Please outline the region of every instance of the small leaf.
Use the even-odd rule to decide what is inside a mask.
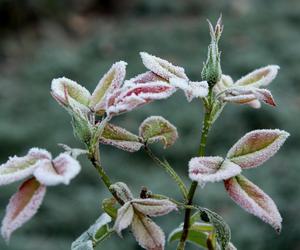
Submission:
[[[15,157],[10,157],[8,161],[0,166],[0,186],[9,184],[23,179],[33,174],[34,171],[37,167],[37,161],[41,159],[51,159],[51,155],[48,151],[41,149],[36,148],[32,148],[28,153],[26,156],[21,157],[13,156]]]
[[[218,83],[214,85],[213,90],[215,94],[220,94],[229,88],[231,88],[232,87],[234,83],[232,79],[229,75],[226,75],[222,74],[221,78],[218,82]]]
[[[280,67],[276,65],[270,65],[253,71],[240,79],[234,84],[237,86],[247,86],[256,87],[265,86],[269,84],[274,80],[277,75],[278,71]]]
[[[229,151],[227,155],[228,159],[237,164],[243,169],[252,168],[256,167],[262,164],[275,154],[283,144],[289,135],[286,131],[275,129],[273,130],[269,129],[265,129],[261,130],[255,130],[248,133],[239,140],[234,145]]]
[[[152,216],[161,216],[167,214],[173,210],[177,210],[177,206],[172,202],[166,199],[162,200],[158,199],[152,199],[148,198],[150,199],[134,199],[130,202],[134,208],[140,212],[145,215]]]
[[[222,250],[226,250],[231,238],[231,232],[229,227],[222,217],[216,213],[206,208],[199,208],[201,217],[205,222],[208,218],[208,220],[214,227],[216,231],[216,234],[217,240],[220,245]]]
[[[114,225],[114,229],[121,237],[121,231],[126,228],[131,224],[133,219],[134,213],[133,206],[132,208],[131,202],[126,202],[122,207],[118,209],[117,218]]]
[[[229,179],[224,182],[226,190],[231,198],[240,206],[245,210],[250,213],[260,218],[265,222],[269,224],[278,232],[280,232],[282,219],[275,204],[271,198],[266,194],[258,187],[242,175],[237,176]]]
[[[107,124],[105,127],[103,132],[100,138],[100,143],[111,145],[126,151],[133,152],[138,151],[143,145],[144,144],[140,142],[140,138],[136,135],[130,132],[125,129],[112,124]]]
[[[54,186],[59,184],[63,184],[68,185],[73,178],[81,171],[81,167],[78,161],[73,158],[67,153],[62,153],[52,161],[48,160],[41,160],[37,163],[37,167],[35,171],[34,170],[34,175],[38,181],[44,185],[49,186]]]
[[[154,223],[151,219],[144,215],[139,213],[135,213],[132,223],[132,232],[140,246],[148,250],[162,250],[164,249],[165,241],[165,236],[163,232],[159,226]]]
[[[191,180],[196,181],[202,186],[209,182],[217,182],[223,180],[225,180],[229,178],[237,175],[241,172],[241,168],[236,164],[228,160],[224,161],[222,157],[195,157],[190,160],[189,165],[189,176]]]
[[[89,105],[92,109],[101,113],[105,112],[106,98],[108,93],[120,88],[124,80],[126,72],[126,67],[127,63],[123,61],[119,61],[119,62],[114,63],[110,69],[102,78],[99,82],[92,95],[91,98]]]
[[[140,52],[140,55],[145,66],[145,67],[157,75],[167,80],[171,78],[177,78],[188,79],[183,68],[178,66],[175,66],[169,62],[165,60],[155,56],[149,54],[145,52]]]
[[[158,81],[164,81],[164,79],[156,74],[150,71],[147,71],[147,72],[140,74],[126,81],[125,80],[124,86],[129,87],[131,87],[137,84],[153,82]]]
[[[133,196],[130,190],[126,184],[122,182],[118,182],[113,184],[108,188],[114,193],[115,193],[118,198],[125,203],[132,200],[133,198]]]
[[[117,215],[117,208],[115,206],[117,202],[115,198],[113,197],[111,198],[107,198],[102,201],[102,208],[108,215],[114,219],[116,219]]]
[[[165,148],[170,146],[173,145],[178,137],[177,128],[164,118],[160,116],[151,116],[144,120],[140,126],[139,131],[139,135],[148,143],[152,143],[157,141],[161,141],[164,145]]]
[[[93,245],[95,245],[101,242],[110,236],[111,232],[112,232],[109,228],[108,224],[111,222],[111,218],[105,213],[103,213],[96,221],[94,224],[89,227],[89,229],[79,236],[72,244],[71,249],[74,250],[92,250],[94,249]]]
[[[31,178],[23,183],[20,187],[17,193],[12,196],[6,209],[6,213],[4,218],[2,222],[2,226],[1,231],[3,238],[8,242],[12,233],[33,217],[36,213],[42,202],[46,192],[46,188],[39,183],[35,178]]]

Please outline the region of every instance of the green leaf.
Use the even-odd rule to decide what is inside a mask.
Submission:
[[[196,222],[190,226],[188,237],[187,240],[195,245],[207,248],[207,241],[209,233],[213,231],[213,229],[212,225],[206,223],[202,223]],[[172,242],[175,241],[180,240],[182,234],[183,228],[183,226],[181,225],[170,233],[168,238],[168,242]]]
[[[143,145],[140,138],[136,135],[130,132],[125,129],[115,125],[111,124],[107,124],[104,129],[102,134],[100,140],[101,143],[114,146],[118,148],[126,151],[133,152],[138,151]]]
[[[114,219],[116,219],[117,215],[117,208],[115,207],[116,203],[116,199],[113,197],[111,198],[107,198],[102,201],[102,208],[108,215]]]
[[[230,229],[228,225],[221,216],[214,212],[206,208],[199,208],[200,214],[200,216],[203,221],[211,223],[214,227],[216,231],[216,234],[217,240],[222,250],[226,250],[230,241],[231,237],[231,233]]]
[[[111,217],[105,213],[103,213],[97,220],[94,224],[90,226],[88,230],[86,231],[81,235],[73,242],[71,246],[71,250],[93,250],[94,245],[95,246],[104,240],[108,237],[109,237],[112,232],[112,231],[107,224],[111,222]]]
[[[178,137],[177,128],[164,118],[160,116],[151,116],[144,120],[140,126],[139,131],[139,135],[148,143],[153,143],[157,141],[161,141],[164,145],[165,149],[166,148],[172,145],[173,145]]]

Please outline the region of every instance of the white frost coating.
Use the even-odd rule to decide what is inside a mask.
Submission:
[[[59,184],[63,184],[68,185],[73,178],[79,173],[81,168],[79,163],[67,153],[62,153],[52,161],[46,160],[42,160],[38,162],[38,166],[34,172],[34,175],[39,182],[47,186],[54,186]]]
[[[134,211],[130,201],[128,202],[126,202],[122,207],[118,209],[117,216],[113,229],[121,236],[121,231],[129,226],[132,222],[134,214]]]
[[[240,174],[241,170],[240,166],[228,160],[223,161],[223,157],[195,157],[190,160],[189,165],[189,176],[192,181],[197,181],[199,185],[204,186],[208,182],[216,182],[224,180]]]
[[[216,94],[218,94],[233,86],[233,82],[232,78],[228,75],[224,75],[224,73],[221,77],[220,81],[214,85],[213,90]]]
[[[88,105],[91,96],[89,91],[84,87],[80,85],[76,82],[65,77],[61,77],[63,78],[57,78],[52,80],[51,86],[51,90],[55,96],[57,96],[61,98],[66,103],[68,103],[68,98],[69,98],[74,101],[72,102],[78,103],[82,105]],[[67,97],[66,95],[66,90],[68,95]]]
[[[243,169],[252,168],[256,167],[262,164],[274,155],[279,149],[283,144],[290,134],[285,131],[277,129],[264,129],[262,130],[255,130],[248,133],[235,143],[229,151],[227,155],[228,159],[237,164]]]
[[[101,138],[100,141],[100,143],[113,146],[125,151],[130,152],[134,152],[139,151],[143,144],[139,142],[129,141],[114,140],[112,139]]]
[[[159,226],[154,223],[151,219],[141,214],[139,215],[134,215],[134,217],[132,223],[132,231],[134,236],[141,247],[148,250],[162,250],[164,249],[165,241],[165,237],[164,233]]]
[[[137,210],[145,215],[152,216],[162,216],[167,214],[174,210],[177,210],[177,205],[172,202],[166,199],[165,200],[153,199],[149,199],[151,198],[147,199],[133,199],[131,202],[132,206]]]
[[[235,84],[235,85],[240,86],[248,86],[257,87],[266,86],[272,82],[275,78],[277,76],[278,70],[281,68],[277,65],[268,65],[270,66],[263,67],[255,70],[238,80]]]
[[[35,179],[30,179],[22,184],[18,192],[13,195],[10,200],[8,206],[7,204],[6,212],[5,216],[2,222],[1,233],[4,239],[8,242],[12,233],[33,217],[36,213],[42,202],[46,192],[46,187],[35,183]]]
[[[180,78],[188,80],[188,78],[185,73],[184,68],[177,66],[176,66],[165,60],[155,56],[149,54],[145,52],[140,52],[140,55],[145,66],[145,67],[154,73],[167,80],[171,78]]]
[[[33,148],[27,152],[29,153],[25,156],[21,157],[13,156],[15,157],[10,157],[8,161],[0,166],[0,185],[6,185],[23,179],[33,174],[34,170],[37,168],[37,164],[36,164],[39,159],[47,159],[51,158],[51,154],[47,151],[43,149]]]
[[[126,69],[127,63],[123,61],[119,61],[119,62],[114,63],[109,70],[101,79],[92,94],[91,99],[89,105],[92,109],[96,111],[103,108],[105,105],[107,95],[115,90],[120,88],[125,78],[126,73]]]
[[[194,98],[201,97],[201,98],[207,96],[208,92],[208,83],[205,81],[197,82],[189,81],[184,79],[178,78],[171,78],[170,80],[170,84],[175,87],[182,89],[185,93],[186,97],[189,102],[191,102]]]
[[[125,81],[123,86],[130,87],[131,87],[137,84],[147,83],[151,82],[160,81],[164,81],[164,79],[151,71],[147,71],[147,72],[140,74],[130,79]]]
[[[231,198],[240,206],[245,210],[250,213],[260,218],[265,222],[269,224],[278,232],[280,232],[282,219],[276,206],[273,200],[265,193],[258,187],[243,176],[240,175],[236,177],[229,179],[224,182],[226,190]]]

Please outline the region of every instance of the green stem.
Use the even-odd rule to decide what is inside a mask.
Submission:
[[[185,200],[188,196],[188,191],[186,186],[179,175],[176,172],[170,165],[169,163],[165,161],[166,162],[161,161],[157,156],[155,156],[149,147],[145,146],[144,148],[147,153],[152,160],[158,165],[162,167],[172,178],[177,184]]]
[[[201,137],[199,149],[199,156],[203,156],[205,155],[205,151],[207,139],[210,128],[212,124],[211,119],[211,109],[209,108],[205,108],[205,115],[202,128],[202,132]],[[188,237],[188,235],[190,224],[191,208],[186,208],[185,213],[183,231],[177,250],[184,250],[186,241]],[[197,181],[193,181],[190,187],[187,198],[187,204],[185,205],[192,206],[193,200],[194,195],[198,185]],[[209,103],[211,103],[211,98],[209,95]]]

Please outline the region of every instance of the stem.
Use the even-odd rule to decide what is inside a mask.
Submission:
[[[205,108],[205,115],[203,123],[202,130],[201,139],[199,149],[199,156],[203,156],[205,155],[205,151],[208,134],[212,123],[211,120],[211,109],[209,108]],[[185,213],[183,230],[180,241],[178,245],[177,250],[184,250],[186,241],[188,237],[188,235],[190,224],[191,208],[186,208]],[[190,206],[192,205],[194,195],[198,185],[197,181],[193,181],[190,187],[187,198],[187,205]],[[211,96],[209,96],[209,103],[211,103]]]
[[[155,156],[149,147],[145,146],[144,148],[147,153],[152,160],[158,165],[162,167],[172,178],[177,184],[185,200],[186,199],[187,201],[188,195],[188,191],[186,186],[180,177],[176,172],[171,166],[168,162],[164,161],[166,162],[161,161],[157,156]]]

